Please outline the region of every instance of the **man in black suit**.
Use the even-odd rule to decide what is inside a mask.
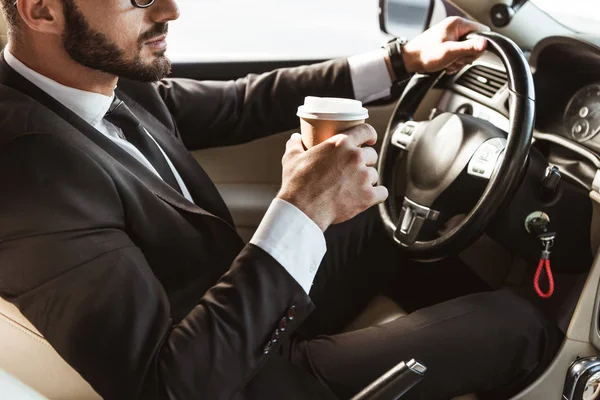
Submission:
[[[217,190],[187,150],[242,143],[296,126],[295,111],[306,95],[353,97],[358,91],[357,70],[346,59],[219,83],[164,79],[171,65],[165,56],[167,23],[180,15],[174,0],[1,0],[11,33],[0,67],[0,295],[18,306],[65,360],[106,399],[307,399],[349,397],[402,359],[418,357],[431,369],[426,381],[410,395],[416,398],[446,398],[469,391],[486,390],[530,379],[532,371],[546,364],[555,347],[555,329],[534,308],[507,292],[481,294],[454,300],[378,327],[341,335],[312,337],[293,334],[314,308],[308,293],[318,269],[315,291],[330,291],[348,271],[359,273],[356,261],[364,258],[361,243],[375,240],[378,226],[368,209],[387,198],[386,188],[373,186],[377,179],[374,129],[362,125],[305,152],[297,134],[289,140],[284,158],[282,187],[250,244],[245,245],[234,229],[232,219]],[[480,41],[456,42],[461,35],[482,26],[459,19],[447,20],[405,46],[402,52],[406,71],[456,70],[483,52],[486,44]],[[360,60],[370,68],[396,73],[381,53],[379,61]],[[322,332],[335,331],[325,318]]]

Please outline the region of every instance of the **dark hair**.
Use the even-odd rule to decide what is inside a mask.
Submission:
[[[17,27],[19,19],[19,15],[17,6],[15,0],[0,0],[1,2],[2,10],[7,22],[8,26],[11,31]]]

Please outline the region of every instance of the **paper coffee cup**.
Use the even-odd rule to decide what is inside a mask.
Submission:
[[[306,148],[310,148],[328,139],[333,136],[365,122],[368,117],[368,110],[362,106],[361,102],[356,100],[337,98],[323,98],[310,96],[305,98],[305,103],[298,108],[297,116],[300,117],[302,140]]]

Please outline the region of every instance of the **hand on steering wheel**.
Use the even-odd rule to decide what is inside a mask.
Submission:
[[[488,42],[482,37],[474,37],[467,40],[460,40],[469,33],[476,31],[489,31],[488,27],[479,23],[458,17],[449,17],[429,29],[404,45],[402,53],[405,66],[409,73],[430,73],[445,70],[449,74],[458,72],[461,68],[477,59],[485,50]]]

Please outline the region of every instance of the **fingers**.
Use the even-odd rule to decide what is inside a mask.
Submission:
[[[373,167],[369,167],[366,171],[367,180],[369,187],[368,192],[369,194],[366,199],[369,204],[369,207],[373,205],[378,204],[386,200],[389,194],[387,188],[382,186],[377,186],[379,179],[379,174],[377,170]]]
[[[347,136],[350,143],[358,147],[365,145],[374,145],[378,140],[377,133],[374,128],[370,125],[366,124],[361,124],[344,132]]]
[[[465,58],[476,58],[481,55],[487,46],[487,40],[482,37],[476,37],[462,41],[459,40],[469,33],[476,31],[490,31],[490,28],[477,22],[458,17],[452,17],[445,20],[447,24],[446,33],[447,35],[446,40],[443,44],[446,55],[446,61],[453,64],[453,61]]]
[[[382,186],[374,186],[372,189],[371,193],[372,197],[370,200],[373,205],[382,203],[383,202],[387,199],[389,195],[388,190],[386,187]]]
[[[488,27],[473,21],[457,17],[450,17],[431,28],[406,44],[403,49],[403,56],[407,70],[413,72],[434,72],[446,69],[452,65],[458,60],[467,57],[479,57],[487,47],[487,40],[480,36],[475,36],[467,40],[461,41],[464,36],[473,31],[489,31]],[[456,68],[452,68],[446,72],[456,72]]]
[[[447,28],[451,35],[450,40],[457,40],[471,32],[480,31],[490,31],[489,27],[480,23],[460,17],[449,17],[451,18],[446,18]]]
[[[371,147],[365,147],[360,149],[360,150],[362,154],[362,159],[366,166],[373,166],[377,163],[378,157],[378,155],[376,151]]]
[[[302,138],[301,134],[295,132],[287,142],[286,145],[286,153],[290,154],[293,153],[304,152],[304,146],[302,142]]]
[[[379,179],[379,175],[377,170],[375,168],[371,167],[367,168],[367,180],[369,185],[376,185]]]
[[[303,153],[305,150],[302,140],[302,136],[298,133],[294,133],[286,143],[286,149],[284,154],[282,158],[282,165],[284,165],[292,159],[293,159],[299,154]]]

